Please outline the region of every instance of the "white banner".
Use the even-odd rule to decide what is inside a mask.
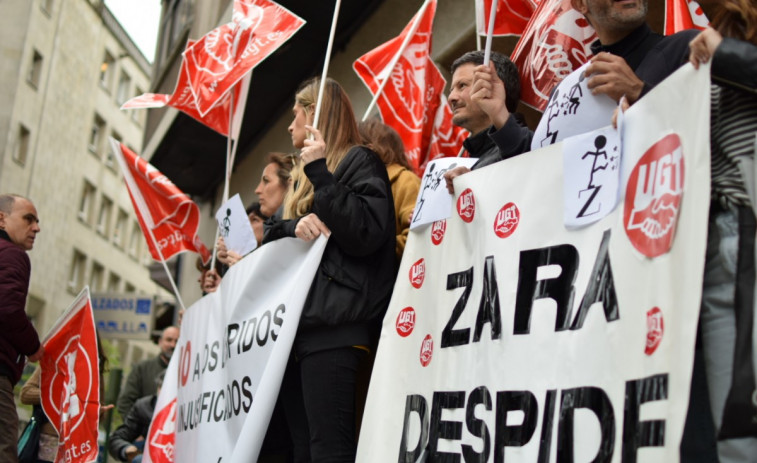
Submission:
[[[448,220],[411,232],[381,336],[359,440],[358,462],[474,461],[570,462],[574,461],[677,462],[686,413],[701,292],[709,201],[709,69],[695,71],[689,64],[634,105],[626,114],[619,206],[606,217],[582,229],[567,230],[563,224],[562,144],[556,144],[456,178],[456,209]]]
[[[175,453],[172,460],[153,459],[153,461],[198,462],[247,462],[256,460],[275,402],[297,328],[301,311],[327,241],[324,237],[311,244],[288,237],[263,246],[233,266],[225,275],[218,290],[205,296],[189,308],[183,318],[180,338],[169,368],[169,373],[175,361],[178,380],[173,392],[176,399],[175,412],[165,412],[165,416],[175,415]],[[168,409],[172,403],[163,396],[172,392],[164,388],[158,401]],[[160,407],[156,407],[155,418],[161,414]]]

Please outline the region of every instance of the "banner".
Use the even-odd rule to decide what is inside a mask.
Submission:
[[[98,351],[96,334],[88,287],[85,287],[53,327],[43,342],[45,353],[40,362],[41,371],[40,396],[42,408],[59,435],[59,445],[55,463],[92,462],[97,461],[98,451],[98,430],[100,403],[100,384]]]
[[[362,424],[357,462],[479,461],[494,462],[614,461],[676,462],[687,410],[703,273],[709,203],[709,70],[685,66],[626,111],[620,206],[602,220],[579,229],[566,230],[563,224],[562,142],[460,176],[455,180],[456,202],[451,218],[410,233],[390,306],[385,317]]]
[[[112,151],[121,168],[133,206],[153,259],[159,261],[166,260],[178,253],[186,251],[197,252],[202,258],[203,262],[210,260],[210,253],[197,234],[200,217],[199,207],[185,194],[180,190],[162,173],[123,144],[111,138]]]
[[[236,264],[225,274],[218,290],[205,296],[189,308],[183,318],[179,342],[168,368],[169,382],[164,383],[156,408],[146,450],[152,462],[243,462],[256,461],[277,396],[297,328],[302,307],[326,245],[326,237],[307,244],[299,239],[288,238],[275,241],[259,248]]]
[[[539,0],[475,0],[477,33],[482,36],[486,36],[488,32],[489,17],[492,1],[496,1],[498,4],[496,8],[493,36],[497,36],[518,35],[522,34],[537,6]]]
[[[544,111],[552,90],[561,80],[588,60],[592,55],[590,45],[596,38],[596,34],[584,16],[571,6],[571,0],[541,0],[512,54],[511,58],[520,71],[522,88],[521,101],[537,110]]]

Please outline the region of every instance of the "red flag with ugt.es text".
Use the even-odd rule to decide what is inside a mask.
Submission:
[[[142,463],[173,463],[175,459],[175,450],[179,367],[180,355],[173,355],[166,370],[163,383],[155,407],[149,430],[145,440],[145,448]]]
[[[234,91],[226,93],[205,115],[201,114],[196,105],[189,81],[189,73],[187,63],[183,58],[175,90],[171,95],[148,93],[135,97],[122,104],[121,109],[139,109],[163,107],[167,105],[181,111],[224,136],[230,136],[229,124],[230,120],[229,113],[232,107],[232,94],[233,96],[233,108],[236,114],[234,119],[239,119],[241,114],[237,113],[242,110],[243,106],[239,104],[240,98],[246,95],[244,80],[237,84]],[[189,49],[195,42],[190,40],[187,45]]]
[[[166,260],[179,252],[190,251],[199,253],[205,263],[210,259],[210,253],[197,234],[200,216],[199,207],[164,175],[146,161],[118,141],[111,139],[112,150],[121,167],[134,208],[152,256],[157,261]]]
[[[487,35],[492,2],[497,1],[493,33],[493,36],[521,35],[537,7],[538,0],[475,0],[477,31],[479,35]]]
[[[571,7],[571,0],[541,0],[512,54],[511,59],[519,67],[522,87],[521,101],[541,111],[545,108],[552,90],[561,80],[589,60],[592,54],[590,47],[591,43],[596,40],[596,34],[584,16]]]
[[[187,62],[189,83],[198,110],[203,117],[248,73],[300,29],[304,25],[305,21],[279,5],[269,0],[234,0],[232,21],[210,31],[182,52]]]
[[[94,320],[89,294],[89,288],[85,288],[61,317],[43,342],[45,353],[40,361],[41,373],[41,404],[47,416],[59,435],[59,445],[55,463],[92,462],[97,461],[98,449],[98,426],[100,403],[100,384],[98,351]]]
[[[431,42],[431,33],[436,5],[436,0],[424,4],[425,9],[417,13],[417,28],[393,68],[389,68],[398,54],[405,39],[411,32],[415,18],[408,24],[400,35],[360,57],[352,66],[374,96],[384,80],[389,79],[378,99],[377,104],[384,123],[395,129],[401,137],[405,146],[408,163],[420,176],[429,157],[431,142],[438,111],[443,105],[442,96],[446,82],[430,58]],[[463,129],[453,128],[454,136],[447,131],[441,134],[447,141],[455,139],[458,132]],[[443,152],[449,150],[445,145]]]
[[[704,30],[709,25],[709,21],[701,7],[696,1],[690,0],[666,0],[664,35],[671,35],[683,30],[694,29]]]

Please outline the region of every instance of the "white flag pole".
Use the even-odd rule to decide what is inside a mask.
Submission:
[[[423,4],[414,19],[410,29],[404,39],[397,53],[387,67],[388,73],[380,85],[365,113],[362,119],[363,122],[368,118],[382,93],[387,83],[390,79],[391,73],[417,30],[421,19],[430,1],[431,0],[425,0]]]
[[[158,253],[160,260],[169,279],[178,303],[183,311],[185,310],[184,304],[174,280],[168,268],[160,247],[158,244],[153,232],[154,223],[146,205],[144,198],[136,184],[126,163],[121,150],[120,142],[110,137],[111,147],[124,175],[125,180],[140,214],[144,221],[149,235],[154,246]]]
[[[494,25],[494,21],[496,16],[497,5],[499,0],[492,0],[489,16],[489,20],[487,33],[487,37],[485,47],[484,60],[483,65],[488,66],[490,60],[492,40],[493,34]]]
[[[322,73],[320,83],[313,122],[312,126],[317,129],[321,111],[321,105],[330,62],[330,60],[337,23],[341,2],[341,0],[337,0],[335,6],[329,38],[327,46],[326,54]]]

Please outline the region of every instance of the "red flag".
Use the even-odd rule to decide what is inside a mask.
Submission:
[[[538,0],[476,0],[476,21],[478,35],[488,35],[489,17],[492,1],[497,1],[498,4],[496,8],[493,36],[521,35],[537,7]]]
[[[179,364],[180,358],[186,358],[179,355],[174,355],[168,365],[161,390],[156,402],[155,408],[149,430],[145,440],[145,451],[143,455],[143,463],[173,463],[175,459],[175,447]]]
[[[120,165],[137,216],[152,256],[157,261],[166,260],[179,252],[190,251],[199,253],[205,263],[210,259],[210,253],[197,235],[200,216],[199,207],[164,175],[121,143],[111,139],[111,144],[114,154]],[[151,230],[154,240],[150,236]],[[156,245],[160,247],[160,253]]]
[[[234,0],[232,21],[209,32],[196,42],[187,47],[183,54],[187,62],[189,82],[199,113],[204,116],[250,71],[286,41],[304,25],[305,21],[279,5],[269,0]]]
[[[693,29],[703,30],[709,25],[709,21],[698,3],[692,0],[666,0],[665,21],[664,35],[671,35],[682,30]]]
[[[562,79],[587,61],[592,55],[590,45],[596,38],[596,34],[584,16],[572,8],[570,0],[541,0],[512,54],[512,60],[520,70],[522,88],[521,101],[541,111],[545,108],[552,90]]]
[[[445,153],[457,150],[448,146],[440,145],[430,149],[435,123],[444,124],[444,114],[439,119],[436,114],[443,106],[443,92],[446,82],[441,73],[430,58],[431,42],[431,33],[436,5],[436,0],[427,3],[418,22],[417,28],[392,70],[390,66],[412,28],[416,17],[408,24],[400,35],[360,57],[352,66],[374,96],[384,80],[389,79],[377,102],[384,123],[394,128],[400,135],[404,143],[409,164],[420,176],[432,150]],[[440,127],[442,131],[437,138],[445,142],[456,139],[460,128],[452,127],[452,134]]]
[[[133,98],[122,104],[121,109],[135,109],[156,108],[168,105],[183,112],[219,133],[225,136],[229,136],[229,114],[231,103],[231,95],[234,94],[234,103],[235,119],[240,119],[240,111],[244,107],[239,104],[241,96],[246,96],[244,81],[237,84],[234,92],[227,92],[205,115],[201,115],[195,104],[195,100],[189,82],[189,73],[186,60],[183,58],[175,90],[171,95],[147,93]],[[187,46],[191,47],[194,41],[189,40]]]
[[[84,462],[96,461],[98,453],[98,426],[100,402],[100,380],[97,342],[94,321],[88,288],[85,288],[57,322],[44,341],[45,354],[40,361],[41,373],[41,404],[51,423],[59,434],[59,443],[58,452],[55,458],[55,463]]]

